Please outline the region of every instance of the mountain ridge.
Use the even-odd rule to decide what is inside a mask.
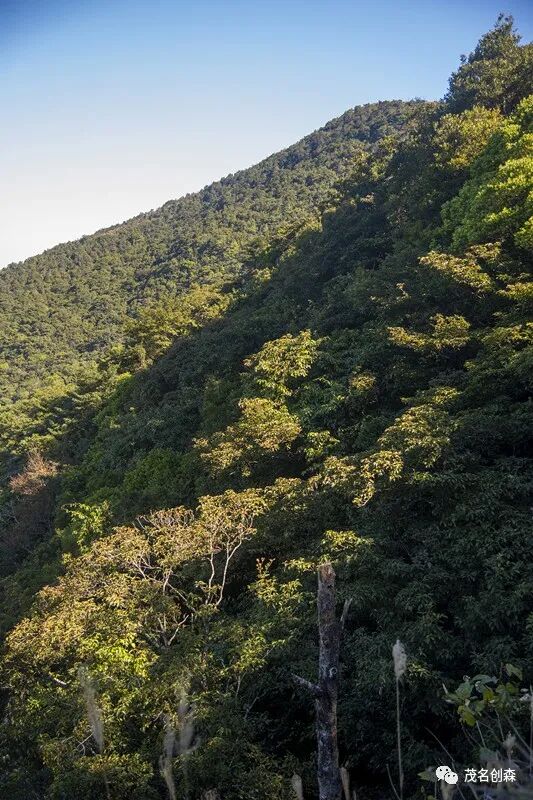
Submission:
[[[350,108],[294,142],[237,171],[228,173],[206,184],[200,188],[169,199],[148,211],[141,211],[121,221],[110,224],[72,239],[63,240],[25,258],[6,263],[0,270],[23,265],[27,262],[49,253],[60,247],[77,244],[96,236],[114,232],[116,229],[153,215],[157,215],[166,207],[177,203],[188,198],[201,194],[211,187],[224,184],[250,170],[260,167],[268,161],[292,149],[300,146],[315,135],[335,127],[336,123],[347,117],[357,109],[368,109],[383,106],[418,103],[423,104],[430,104],[435,101],[414,98],[410,100],[391,99],[375,101],[359,104]]]
[[[12,388],[23,375],[30,387],[47,372],[62,372],[86,350],[93,351],[107,345],[120,333],[120,319],[140,304],[167,292],[185,289],[192,281],[212,282],[223,278],[235,278],[247,256],[246,245],[259,247],[278,226],[302,223],[308,216],[317,214],[321,203],[326,202],[336,182],[346,176],[357,150],[374,147],[379,138],[410,124],[421,104],[418,100],[405,103],[390,101],[353,108],[300,141],[250,167],[153,210],[68,243],[64,243],[0,271],[0,310],[5,324],[0,334],[0,362],[4,362],[4,373],[0,381],[0,390],[5,397],[8,383]],[[65,354],[58,360],[50,356],[57,347],[57,336]],[[38,336],[40,340],[38,354],[34,345]],[[43,351],[49,357],[45,365],[42,361]],[[59,314],[56,324],[50,317]]]

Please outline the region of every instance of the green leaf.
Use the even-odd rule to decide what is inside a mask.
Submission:
[[[510,677],[515,677],[519,679],[517,680],[522,680],[523,676],[523,672],[522,672],[521,668],[515,666],[510,663],[505,663],[505,670]]]

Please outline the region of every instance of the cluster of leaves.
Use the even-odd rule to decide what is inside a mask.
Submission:
[[[51,496],[50,524],[3,577],[0,622],[8,632],[2,659],[5,696],[0,735],[4,795],[14,798],[74,796],[164,798],[171,782],[197,799],[215,788],[225,800],[291,798],[290,775],[303,775],[306,796],[313,797],[313,708],[295,687],[291,673],[312,677],[315,669],[314,572],[324,557],[335,563],[341,593],[353,599],[344,645],[339,734],[342,759],[359,788],[382,795],[395,749],[394,694],[390,646],[400,636],[411,656],[404,683],[403,745],[406,773],[411,776],[441,757],[440,741],[467,761],[469,743],[462,741],[440,690],[473,668],[480,675],[454,695],[473,717],[506,697],[488,677],[510,662],[528,679],[533,649],[533,544],[530,537],[532,408],[531,243],[527,236],[531,181],[528,156],[533,98],[525,96],[531,48],[521,47],[509,21],[502,18],[454,75],[445,101],[407,113],[406,136],[384,137],[398,122],[398,106],[380,106],[375,128],[367,114],[372,154],[357,152],[335,203],[314,223],[271,239],[249,270],[229,286],[227,265],[242,258],[221,232],[220,280],[156,304],[125,325],[128,335],[89,368],[45,386],[1,421],[6,473],[17,474],[3,502],[4,529],[14,531],[24,497],[15,490],[33,483]],[[211,236],[219,213],[245,232],[252,219],[229,202],[243,181],[267,180],[282,193],[267,208],[283,215],[292,199],[275,169],[298,168],[297,154],[350,138],[353,111],[270,163],[269,173],[246,173],[204,192],[200,244]],[[165,746],[169,720],[177,727],[183,687],[188,689],[199,744],[184,757]],[[80,666],[94,677],[105,737],[97,745],[78,680]],[[42,451],[41,472],[33,479],[37,455],[24,467],[24,454]],[[324,174],[319,196],[332,186]],[[175,230],[173,247],[185,247]]]
[[[446,700],[456,707],[460,721],[470,727],[474,727],[479,721],[491,715],[503,718],[507,724],[519,710],[530,711],[527,707],[519,705],[529,698],[525,689],[520,691],[519,683],[523,677],[523,671],[508,662],[504,667],[505,675],[499,679],[495,676],[480,674],[472,677],[466,676],[460,685],[452,692],[446,692]]]

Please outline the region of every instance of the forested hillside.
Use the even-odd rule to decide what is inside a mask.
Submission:
[[[79,362],[87,362],[95,353],[122,339],[125,319],[148,302],[170,293],[181,293],[196,282],[220,284],[248,273],[256,257],[274,235],[283,236],[333,201],[336,183],[346,176],[358,154],[375,151],[383,137],[405,135],[420,103],[385,102],[354,108],[296,144],[249,169],[227,177],[199,192],[165,204],[162,208],[77,241],[58,246],[38,256],[0,271],[0,401],[25,396],[53,372],[65,377],[76,375]]]
[[[451,76],[447,97],[436,103],[387,103],[355,109],[278,156],[149,215],[9,268],[2,281],[7,391],[15,399],[0,415],[0,438],[5,479],[1,510],[2,713],[0,727],[1,799],[118,799],[291,800],[301,775],[305,799],[317,797],[313,702],[292,676],[316,679],[316,567],[331,560],[337,573],[339,602],[352,597],[341,653],[339,740],[341,760],[360,799],[392,797],[398,774],[395,679],[390,648],[398,638],[406,645],[407,665],[401,676],[401,733],[405,798],[421,795],[424,771],[448,760],[470,766],[515,746],[501,741],[511,729],[528,741],[531,703],[520,701],[520,690],[533,682],[532,384],[533,120],[533,47],[521,44],[509,19],[501,18]]]

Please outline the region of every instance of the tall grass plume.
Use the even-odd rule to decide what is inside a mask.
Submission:
[[[398,765],[399,789],[399,794],[400,800],[403,800],[403,792],[404,776],[402,759],[401,740],[401,725],[400,702],[400,681],[406,670],[407,662],[407,656],[404,646],[398,638],[392,649],[396,690],[396,723],[397,743]]]

